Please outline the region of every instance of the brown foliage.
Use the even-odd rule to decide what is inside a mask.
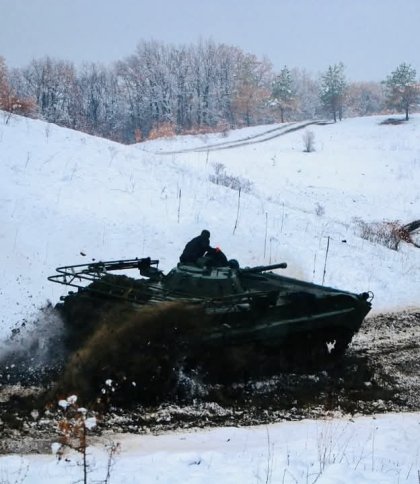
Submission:
[[[166,138],[175,136],[176,134],[175,125],[174,127],[173,123],[167,122],[156,124],[149,133],[148,137],[147,139],[151,140],[159,138]]]
[[[10,95],[5,98],[0,99],[0,108],[7,112],[21,115],[25,116],[29,116],[33,115],[36,111],[36,102],[31,99],[20,99],[14,95]]]
[[[418,246],[413,240],[411,234],[417,230],[420,226],[420,221],[415,221],[411,223],[404,225],[399,221],[387,221],[367,223],[358,219],[356,221],[361,237],[372,242],[380,243],[385,246],[394,250],[398,250],[399,242],[404,242],[412,244],[418,247]]]
[[[33,114],[36,110],[36,102],[32,99],[21,99],[15,95],[8,82],[8,71],[4,59],[0,56],[0,109],[10,113],[13,113],[27,116]]]
[[[183,129],[182,132],[183,135],[202,135],[214,133],[222,133],[225,137],[228,133],[230,128],[227,122],[221,122],[214,126],[205,125],[195,126],[188,129]]]
[[[349,84],[346,95],[346,111],[349,116],[365,116],[375,114],[381,114],[385,112],[385,98],[383,89],[380,83],[370,82],[354,82]]]
[[[142,132],[140,128],[136,128],[134,132],[134,134],[135,142],[138,143],[142,141],[143,137],[143,136]]]

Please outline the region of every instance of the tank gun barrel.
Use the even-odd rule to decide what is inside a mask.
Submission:
[[[245,268],[241,269],[241,272],[246,273],[259,273],[276,269],[283,269],[287,267],[287,263],[283,262],[279,263],[270,265],[265,265],[250,267]]]

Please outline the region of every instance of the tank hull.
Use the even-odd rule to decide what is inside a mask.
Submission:
[[[191,347],[203,346],[211,348],[247,345],[254,345],[291,356],[318,360],[325,358],[333,359],[342,355],[371,308],[371,293],[358,294],[286,277],[271,271],[266,273],[266,267],[250,268],[213,267],[179,264],[166,275],[155,271],[147,273],[146,279],[136,279],[122,275],[112,274],[110,268],[116,267],[120,270],[127,268],[124,261],[96,264],[73,271],[58,270],[69,278],[64,283],[78,287],[79,291],[75,296],[104,298],[108,301],[114,298],[130,302],[140,311],[151,306],[167,302],[178,302],[193,307],[199,307],[206,315],[206,323],[199,332],[199,341],[191,342]],[[139,270],[144,273],[144,262]],[[51,280],[57,281],[57,276],[51,276]],[[276,265],[283,268],[285,263]]]
[[[266,347],[292,348],[297,353],[310,354],[317,358],[324,356],[333,358],[342,354],[359,328],[371,308],[370,295],[367,293],[357,294],[290,278],[273,273],[256,274],[251,271],[238,271],[235,275],[239,279],[231,284],[233,294],[221,298],[213,297],[203,301],[207,314],[211,315],[213,323],[204,337],[206,343],[218,346],[229,345],[257,344]],[[208,275],[213,278],[213,285],[217,285],[217,268]],[[181,291],[176,295],[187,298],[195,292],[191,288],[184,295]],[[243,292],[235,292],[238,287],[242,288]],[[177,270],[183,272],[182,267]],[[198,289],[203,292],[204,287]]]

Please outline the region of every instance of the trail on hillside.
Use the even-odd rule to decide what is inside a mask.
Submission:
[[[192,148],[188,148],[179,150],[163,151],[159,151],[158,154],[168,155],[193,152],[202,152],[226,150],[264,142],[301,130],[311,125],[323,125],[328,124],[324,121],[307,121],[300,123],[291,123],[273,128],[258,134],[234,140],[208,144]]]

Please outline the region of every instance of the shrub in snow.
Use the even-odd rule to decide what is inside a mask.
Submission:
[[[302,138],[304,143],[304,152],[310,153],[311,152],[315,151],[315,136],[313,132],[307,129],[304,133]]]
[[[87,458],[87,449],[88,445],[87,438],[88,431],[92,429],[96,426],[96,417],[87,417],[87,410],[84,408],[80,408],[76,405],[77,401],[77,396],[73,395],[64,400],[60,400],[58,404],[63,410],[63,417],[58,423],[58,428],[60,436],[59,442],[52,445],[52,452],[56,455],[59,460],[61,459],[65,448],[69,448],[76,451],[82,455],[83,481],[85,484],[87,481],[87,474],[89,466]]]
[[[250,192],[253,184],[250,180],[237,176],[232,176],[227,174],[225,170],[225,166],[220,163],[216,163],[214,166],[215,173],[209,176],[209,180],[217,185],[221,185],[238,191],[240,190],[246,193]]]
[[[321,205],[318,203],[316,203],[315,208],[315,214],[318,216],[323,216],[325,213],[325,208]]]
[[[82,461],[77,463],[82,469],[84,475],[82,480],[84,484],[88,482],[87,478],[92,462],[89,461],[88,448],[88,433],[94,429],[97,425],[96,415],[89,416],[88,409],[76,406],[77,396],[73,395],[57,403],[62,410],[63,414],[61,419],[58,423],[58,429],[60,436],[59,442],[52,443],[51,450],[58,460],[62,459],[64,452],[67,448],[75,451],[82,455]],[[106,468],[106,478],[103,482],[107,483],[110,479],[110,473],[114,457],[119,450],[119,444],[112,443],[107,446],[108,460]]]
[[[358,235],[363,238],[372,242],[381,244],[393,250],[397,250],[398,246],[401,241],[412,243],[409,230],[398,221],[366,222],[360,219],[355,219]]]

